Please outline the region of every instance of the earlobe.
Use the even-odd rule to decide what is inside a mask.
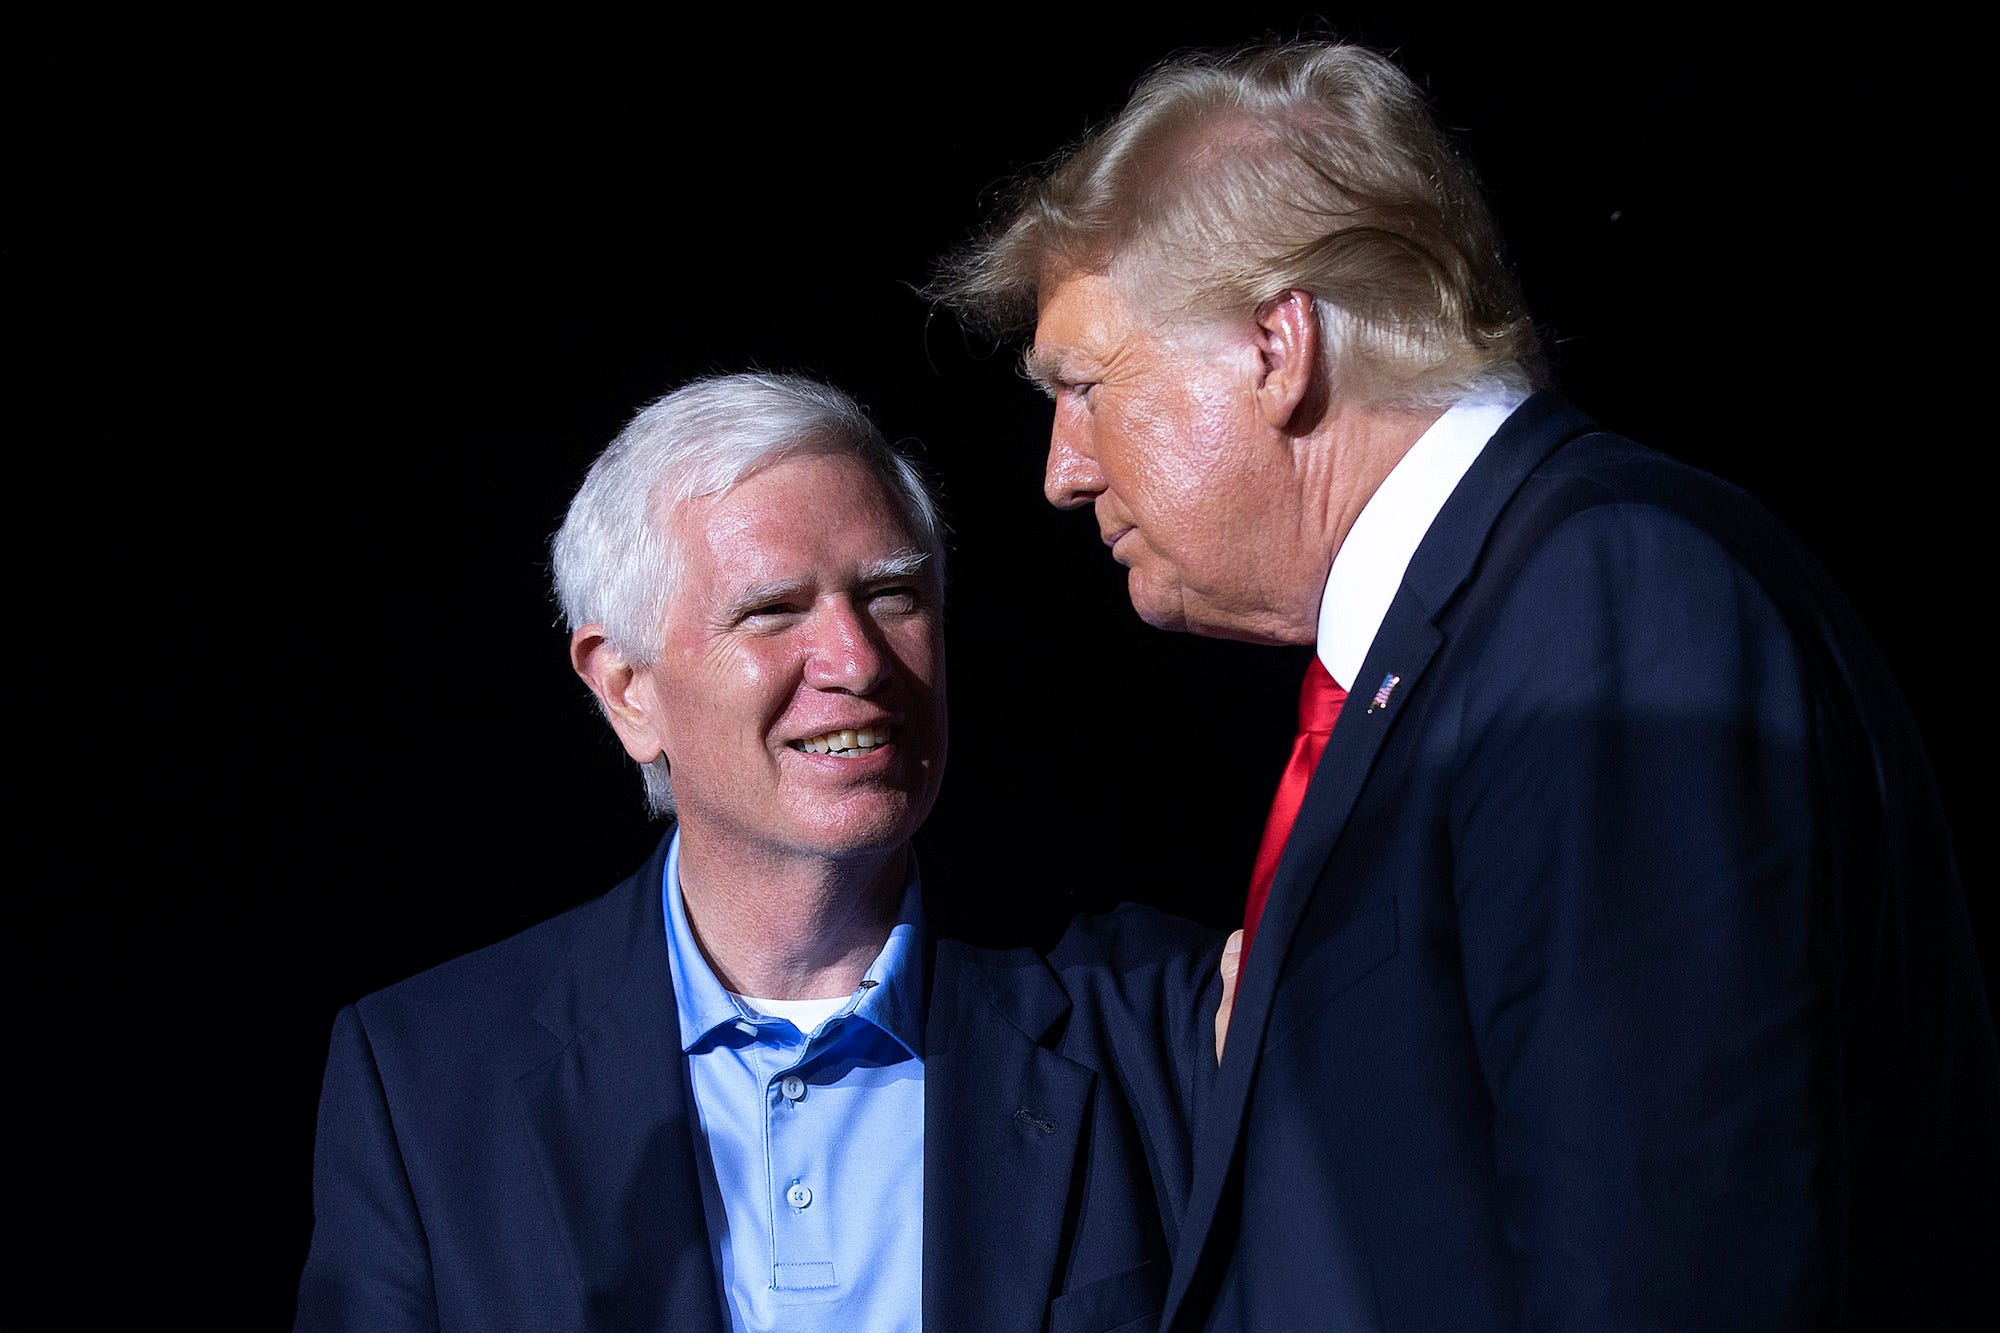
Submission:
[[[570,654],[573,668],[590,689],[628,754],[639,764],[651,763],[665,752],[657,730],[650,675],[628,664],[609,642],[601,626],[593,623],[578,628],[571,637]]]
[[[1258,385],[1259,406],[1266,422],[1275,429],[1297,432],[1304,428],[1300,419],[1312,396],[1320,370],[1320,332],[1312,294],[1291,288],[1266,300],[1256,311],[1256,327],[1262,364]]]

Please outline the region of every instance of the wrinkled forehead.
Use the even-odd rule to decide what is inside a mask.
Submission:
[[[1045,388],[1078,379],[1092,362],[1130,335],[1141,317],[1114,281],[1107,274],[1095,272],[1064,272],[1040,284],[1037,294],[1037,317],[1033,335],[1023,352],[1023,368],[1030,378]]]
[[[1151,348],[1204,345],[1241,328],[1243,319],[1220,313],[1158,303],[1115,273],[1085,272],[1065,275],[1038,290],[1038,316],[1032,340],[1022,353],[1022,373],[1046,390],[1103,378],[1106,372],[1122,365],[1128,374],[1130,355]]]
[[[701,592],[690,582],[749,586],[809,580],[897,577],[936,577],[934,560],[913,517],[906,512],[902,499],[867,458],[845,448],[812,448],[772,457],[723,489],[673,504],[669,516],[670,558],[679,561],[676,582],[688,593]]]

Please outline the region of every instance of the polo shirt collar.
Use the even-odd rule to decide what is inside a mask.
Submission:
[[[924,987],[920,877],[913,848],[908,851],[908,869],[895,925],[852,996],[836,1016],[856,1015],[879,1028],[920,1059],[922,1054],[922,998]],[[680,832],[676,829],[670,842],[663,873],[662,892],[666,932],[683,1054],[692,1052],[721,1027],[758,1021],[721,983],[701,951],[686,916],[678,872]]]

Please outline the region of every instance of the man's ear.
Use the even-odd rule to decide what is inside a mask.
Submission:
[[[1298,289],[1289,289],[1262,302],[1255,313],[1256,333],[1261,362],[1257,391],[1260,410],[1266,422],[1275,429],[1299,434],[1307,429],[1324,404],[1319,402],[1321,335],[1312,294]]]
[[[632,666],[611,646],[600,624],[590,623],[577,629],[571,638],[570,654],[573,667],[593,693],[628,754],[640,764],[648,764],[665,753],[657,698],[650,674]]]

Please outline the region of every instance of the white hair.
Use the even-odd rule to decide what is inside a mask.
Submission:
[[[844,453],[865,462],[881,481],[928,557],[941,588],[944,559],[942,525],[933,495],[912,461],[890,444],[856,401],[833,386],[799,376],[750,372],[697,379],[643,408],[593,462],[551,544],[555,592],[569,630],[598,624],[613,652],[633,667],[652,665],[662,641],[668,609],[685,563],[668,515],[683,502],[725,491],[754,473],[796,453]],[[650,809],[664,815],[674,810],[667,760],[663,755],[642,767]]]

